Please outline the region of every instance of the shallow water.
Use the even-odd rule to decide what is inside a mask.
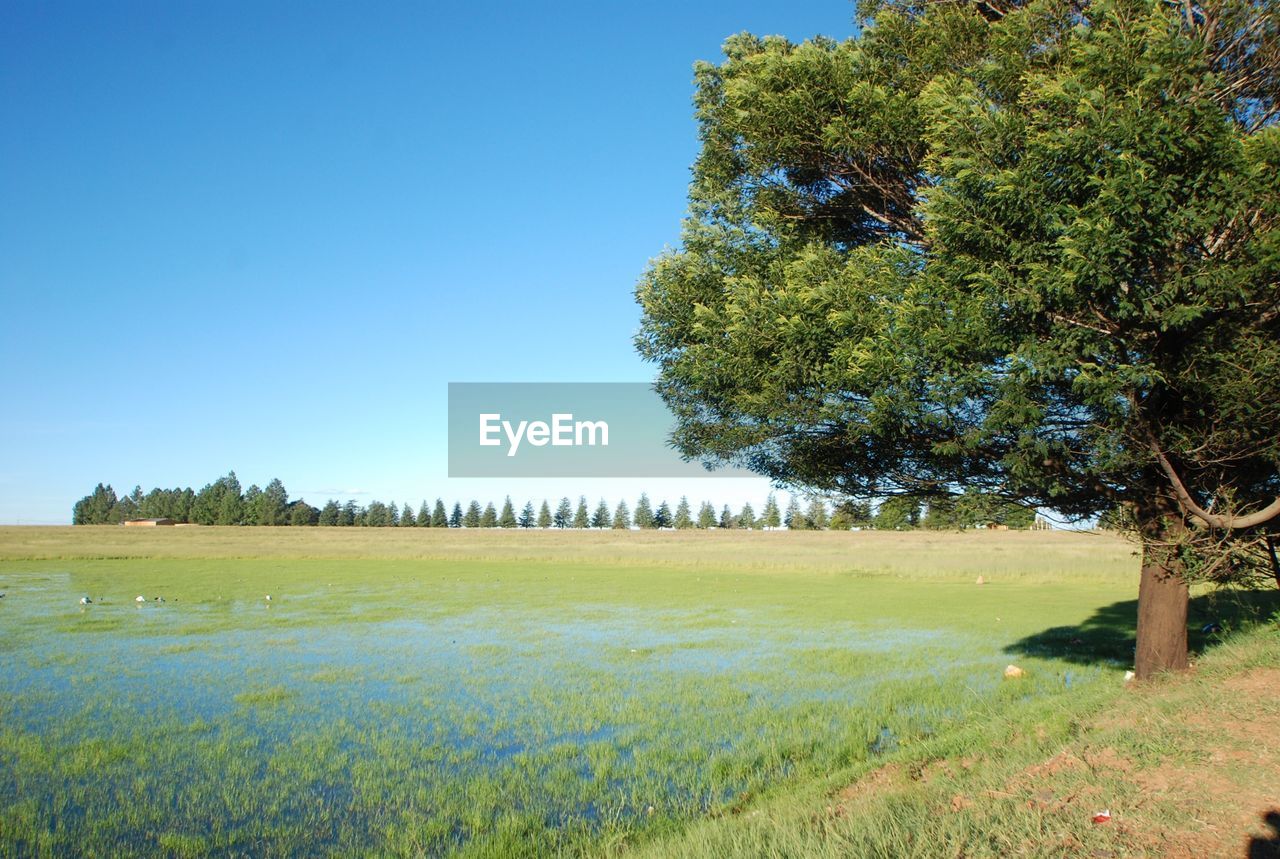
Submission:
[[[4,728],[0,732],[0,804],[9,806],[6,831],[20,833],[12,843],[30,849],[43,829],[55,849],[85,837],[100,851],[142,854],[185,844],[198,853],[354,851],[445,852],[510,827],[526,843],[548,847],[608,829],[639,830],[664,817],[681,819],[791,774],[892,752],[907,736],[925,736],[964,715],[957,694],[980,696],[994,688],[1003,656],[995,642],[959,629],[914,627],[886,616],[831,618],[803,627],[766,605],[634,605],[597,599],[525,608],[488,599],[501,583],[490,576],[453,582],[448,600],[426,601],[417,586],[398,592],[398,584],[319,586],[266,600],[215,594],[136,605],[124,591],[79,607],[82,584],[75,572],[5,572],[8,595],[0,608],[6,668],[0,678]],[[910,700],[906,687],[929,689],[925,702]],[[118,806],[122,794],[138,797],[127,813]]]

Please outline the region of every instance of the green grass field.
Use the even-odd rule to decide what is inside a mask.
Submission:
[[[525,855],[572,854],[799,855],[819,852],[819,843],[797,809],[822,806],[824,792],[892,762],[993,742],[1011,725],[1065,725],[1114,701],[1130,659],[1137,564],[1130,546],[1106,535],[1058,533],[565,533],[391,529],[127,529],[0,528],[0,815],[0,855]],[[787,841],[752,816],[782,807],[797,820]],[[1001,680],[1011,661],[1028,671],[1022,681]],[[1195,611],[1222,611],[1202,597]]]

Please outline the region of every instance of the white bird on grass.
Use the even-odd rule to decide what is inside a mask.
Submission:
[[[78,602],[82,605],[87,605],[92,603],[92,600],[86,596],[82,596]]]
[[[139,594],[135,599],[135,603],[145,603],[146,601],[145,597]]]

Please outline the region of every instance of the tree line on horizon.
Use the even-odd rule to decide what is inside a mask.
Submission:
[[[530,499],[518,512],[508,494],[502,504],[455,501],[450,510],[440,497],[431,506],[424,500],[416,510],[408,503],[372,501],[365,505],[330,499],[319,509],[302,499],[291,500],[281,480],[273,479],[263,489],[254,484],[243,490],[234,470],[199,490],[155,488],[145,494],[140,486],[121,498],[109,484],[101,484],[73,506],[73,525],[117,524],[137,519],[169,519],[182,524],[245,526],[282,526],[591,529],[741,529],[846,530],[861,528],[886,530],[947,529],[1000,526],[1016,529],[1047,527],[1033,509],[976,491],[949,498],[931,499],[927,506],[912,497],[891,497],[877,503],[851,499],[833,503],[815,496],[802,505],[795,495],[784,508],[770,492],[759,514],[748,501],[736,512],[726,504],[719,510],[704,500],[695,511],[685,496],[673,507],[664,499],[655,507],[646,492],[630,507],[625,499],[612,507],[602,498],[592,510],[582,495],[575,505],[565,496],[553,507],[545,498],[537,508]]]

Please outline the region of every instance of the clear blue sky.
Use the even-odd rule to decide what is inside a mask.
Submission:
[[[508,490],[506,483],[445,479],[444,399],[448,381],[642,381],[654,373],[631,349],[638,316],[631,289],[649,258],[676,241],[697,141],[691,103],[693,61],[718,59],[724,37],[741,30],[794,37],[851,35],[853,6],[846,2],[331,4],[256,2],[33,2],[6,2],[0,24],[0,522],[68,522],[72,503],[102,480],[117,488],[202,485],[234,467],[245,486],[281,477],[293,496],[396,500],[488,498]],[[729,501],[763,498],[764,481],[653,482],[654,493]],[[510,492],[530,497],[582,492],[617,499],[643,483],[511,482]]]

